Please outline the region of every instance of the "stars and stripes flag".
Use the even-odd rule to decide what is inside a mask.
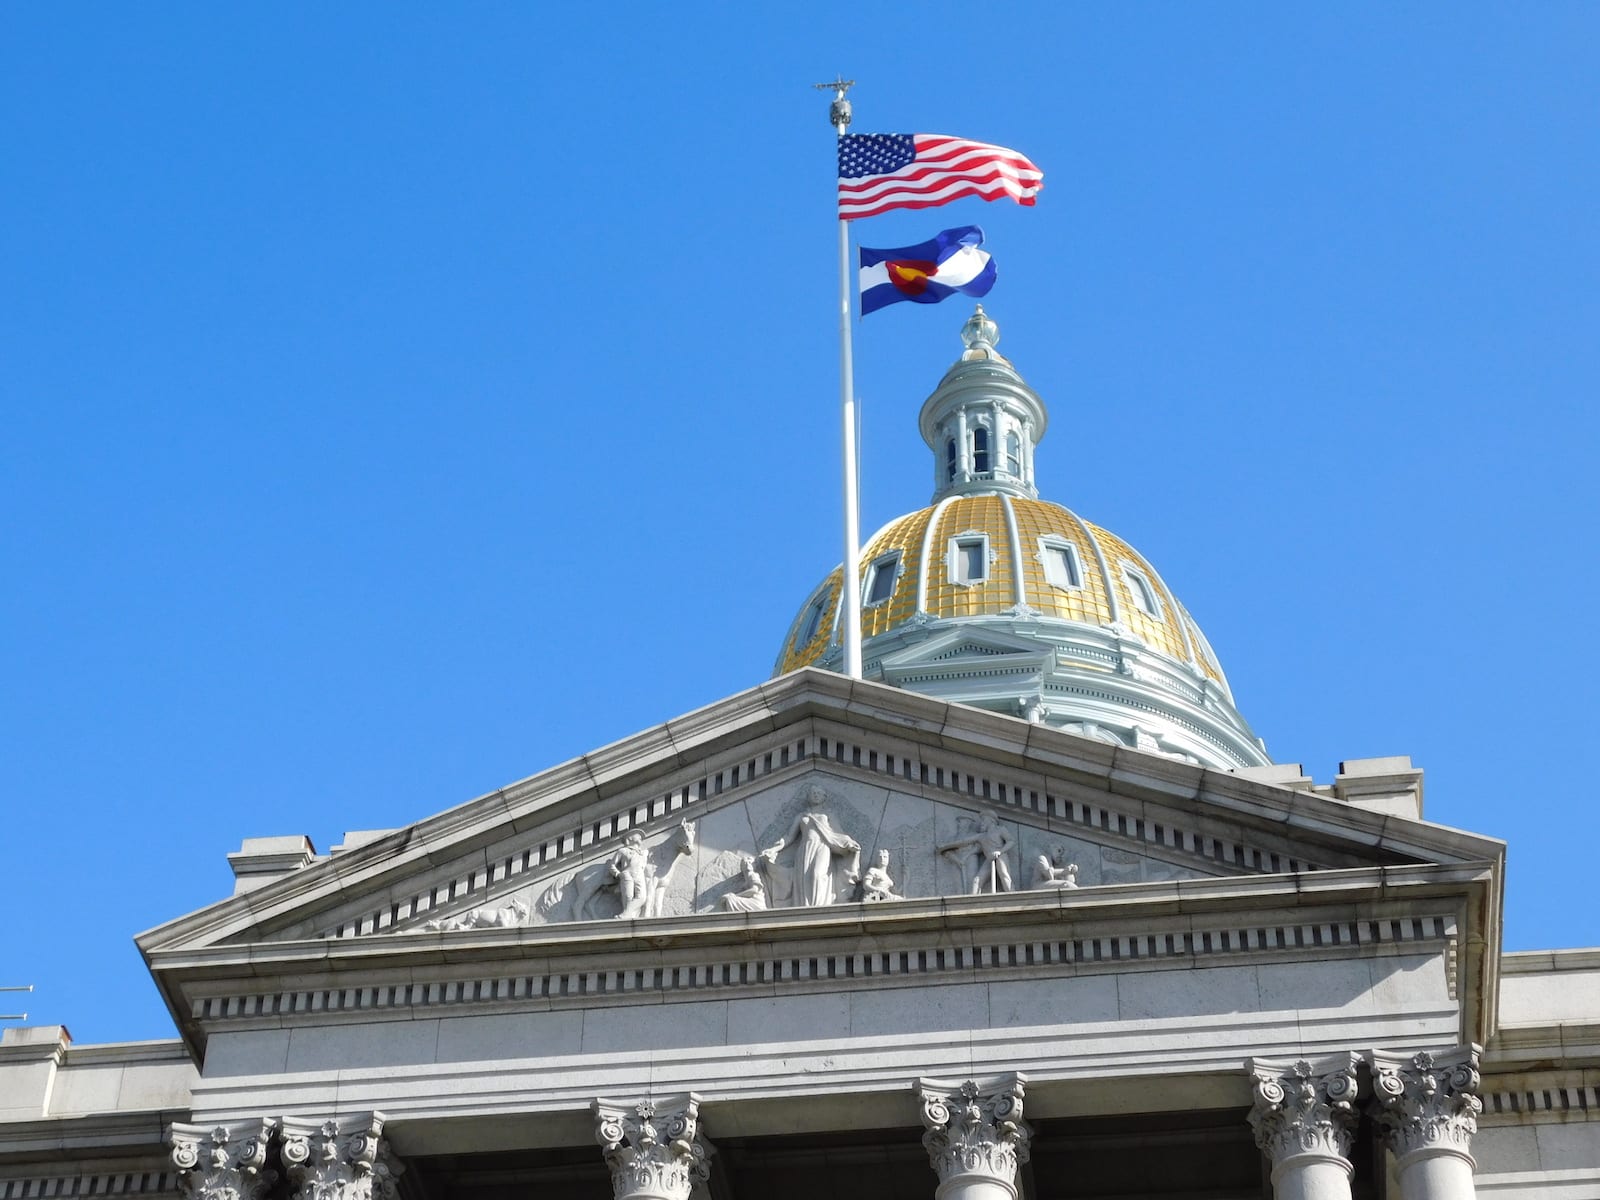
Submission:
[[[922,134],[841,135],[838,139],[839,187],[839,216],[842,221],[869,217],[896,208],[922,208],[938,206],[965,196],[978,196],[990,201],[1007,195],[1024,205],[1033,205],[1042,185],[1042,173],[1026,156],[1007,148],[942,135]]]

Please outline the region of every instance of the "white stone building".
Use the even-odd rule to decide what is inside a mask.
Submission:
[[[934,504],[887,525],[862,552],[866,681],[836,675],[838,571],[801,605],[769,682],[402,829],[351,834],[323,857],[303,837],[249,839],[232,855],[236,894],[137,938],[178,1028],[174,1041],[75,1046],[60,1027],[8,1028],[0,1045],[0,1200],[185,1194],[215,1200],[599,1198],[609,1184],[618,1200],[812,1200],[820,1194],[876,1200],[1083,1200],[1114,1197],[1600,1197],[1600,951],[1502,952],[1503,843],[1423,821],[1421,774],[1404,758],[1347,762],[1326,786],[1268,758],[1237,709],[1215,653],[1152,566],[1115,536],[1038,497],[1032,465],[1047,410],[997,348],[998,333],[981,311],[964,328],[965,351],[925,403],[919,425],[935,456]]]

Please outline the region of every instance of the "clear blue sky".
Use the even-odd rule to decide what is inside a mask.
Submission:
[[[863,223],[870,245],[908,244],[948,225],[982,222],[1001,274],[988,303],[1013,361],[1053,408],[1037,464],[1044,493],[1126,537],[1155,563],[1211,636],[1244,712],[1276,757],[1327,781],[1343,758],[1409,753],[1426,771],[1429,818],[1509,839],[1508,946],[1600,944],[1595,904],[1596,400],[1600,390],[1600,6],[813,4],[8,6],[0,17],[0,468],[7,518],[0,527],[0,786],[5,804],[0,983],[36,983],[32,1021],[68,1023],[79,1041],[167,1036],[171,1027],[131,943],[132,934],[229,894],[226,854],[245,836],[306,833],[324,850],[346,830],[403,825],[766,678],[789,619],[838,553],[832,136],[814,80],[853,75],[858,132],[942,131],[1019,147],[1047,171],[1036,209],[974,201]],[[931,467],[914,427],[918,405],[956,354],[965,303],[875,313],[860,330],[865,529],[927,502]]]

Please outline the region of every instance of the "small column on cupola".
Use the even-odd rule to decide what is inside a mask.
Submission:
[[[1045,432],[1049,415],[1043,402],[998,350],[999,328],[980,305],[960,331],[965,350],[923,405],[919,418],[919,431],[933,452],[935,477],[934,503],[953,495],[1001,493],[1032,499],[1039,497],[1034,476],[1034,448]]]

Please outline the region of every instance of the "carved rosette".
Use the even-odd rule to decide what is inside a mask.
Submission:
[[[1351,1170],[1349,1159],[1357,1120],[1357,1056],[1347,1053],[1315,1061],[1251,1059],[1254,1101],[1249,1116],[1257,1145],[1273,1164],[1275,1175],[1278,1168],[1302,1155],[1339,1162],[1347,1172]]]
[[[969,1080],[958,1084],[928,1079],[918,1081],[925,1131],[922,1141],[940,1181],[939,1195],[963,1183],[992,1182],[1015,1196],[1017,1168],[1028,1159],[1031,1130],[1023,1119],[1024,1075],[1013,1073],[981,1081]]]
[[[404,1168],[394,1161],[381,1137],[386,1117],[376,1112],[322,1122],[285,1118],[283,1122],[281,1156],[297,1200],[395,1200],[398,1194],[397,1181]]]
[[[194,1200],[263,1200],[278,1174],[267,1167],[269,1145],[277,1123],[270,1117],[251,1121],[215,1127],[174,1123],[171,1129],[171,1161],[177,1169],[179,1190]]]
[[[1477,1093],[1481,1084],[1478,1046],[1469,1045],[1439,1054],[1423,1052],[1408,1057],[1374,1050],[1369,1055],[1373,1078],[1374,1101],[1371,1110],[1399,1161],[1420,1153],[1447,1153],[1459,1155],[1471,1163],[1470,1145],[1483,1105]]]
[[[687,1200],[695,1183],[704,1183],[709,1177],[707,1151],[699,1130],[699,1095],[688,1093],[660,1099],[629,1103],[597,1099],[591,1105],[596,1121],[596,1135],[611,1173],[616,1200]]]

